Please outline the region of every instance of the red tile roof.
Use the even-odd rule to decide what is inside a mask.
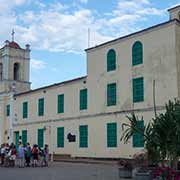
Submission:
[[[12,48],[16,48],[20,49],[20,46],[18,45],[19,44],[13,41],[11,42],[8,43],[10,44],[6,45]]]

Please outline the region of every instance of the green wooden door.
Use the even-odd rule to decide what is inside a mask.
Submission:
[[[63,148],[64,146],[64,127],[60,127],[58,128],[57,129],[57,147],[58,147],[61,148],[59,147]]]
[[[87,148],[88,146],[88,126],[86,125],[80,125],[79,128],[79,147],[82,148]]]
[[[38,129],[38,147],[43,147],[44,143],[44,129]]]
[[[22,144],[25,145],[27,144],[27,130],[23,130],[22,133]]]
[[[19,145],[19,131],[16,131],[15,134],[15,143],[17,149]]]

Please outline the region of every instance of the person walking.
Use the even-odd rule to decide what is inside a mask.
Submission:
[[[20,168],[24,167],[24,156],[25,152],[24,154],[24,148],[22,144],[22,142],[19,142],[18,152],[19,166]]]
[[[49,154],[49,149],[47,144],[46,143],[43,151],[44,153],[44,165],[47,166],[48,166]]]
[[[39,154],[38,152],[39,156],[39,164],[42,168],[44,165],[44,153],[43,149],[39,147],[39,150],[38,148]]]

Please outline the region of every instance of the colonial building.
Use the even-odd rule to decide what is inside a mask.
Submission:
[[[120,38],[113,40],[86,50],[87,56],[87,76],[71,80],[32,90],[30,88],[29,76],[30,48],[28,44],[24,50],[14,41],[10,42],[6,41],[5,46],[0,49],[0,143],[13,141],[17,144],[20,139],[24,143],[29,142],[32,144],[37,143],[40,147],[45,144],[49,144],[51,153],[60,154],[68,154],[75,157],[121,158],[120,157],[130,158],[135,153],[143,148],[143,143],[142,138],[139,134],[135,134],[128,144],[124,144],[120,139],[122,132],[122,123],[127,122],[126,116],[133,112],[138,116],[144,118],[140,123],[141,127],[154,117],[154,103],[156,106],[157,113],[164,111],[164,106],[168,99],[180,98],[180,5],[169,10],[170,16],[170,20],[166,22]]]

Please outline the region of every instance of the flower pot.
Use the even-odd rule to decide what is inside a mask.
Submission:
[[[134,177],[133,180],[152,180],[152,175],[151,171],[146,171],[148,172],[137,172]]]
[[[119,178],[132,178],[132,170],[124,168],[119,168]]]

